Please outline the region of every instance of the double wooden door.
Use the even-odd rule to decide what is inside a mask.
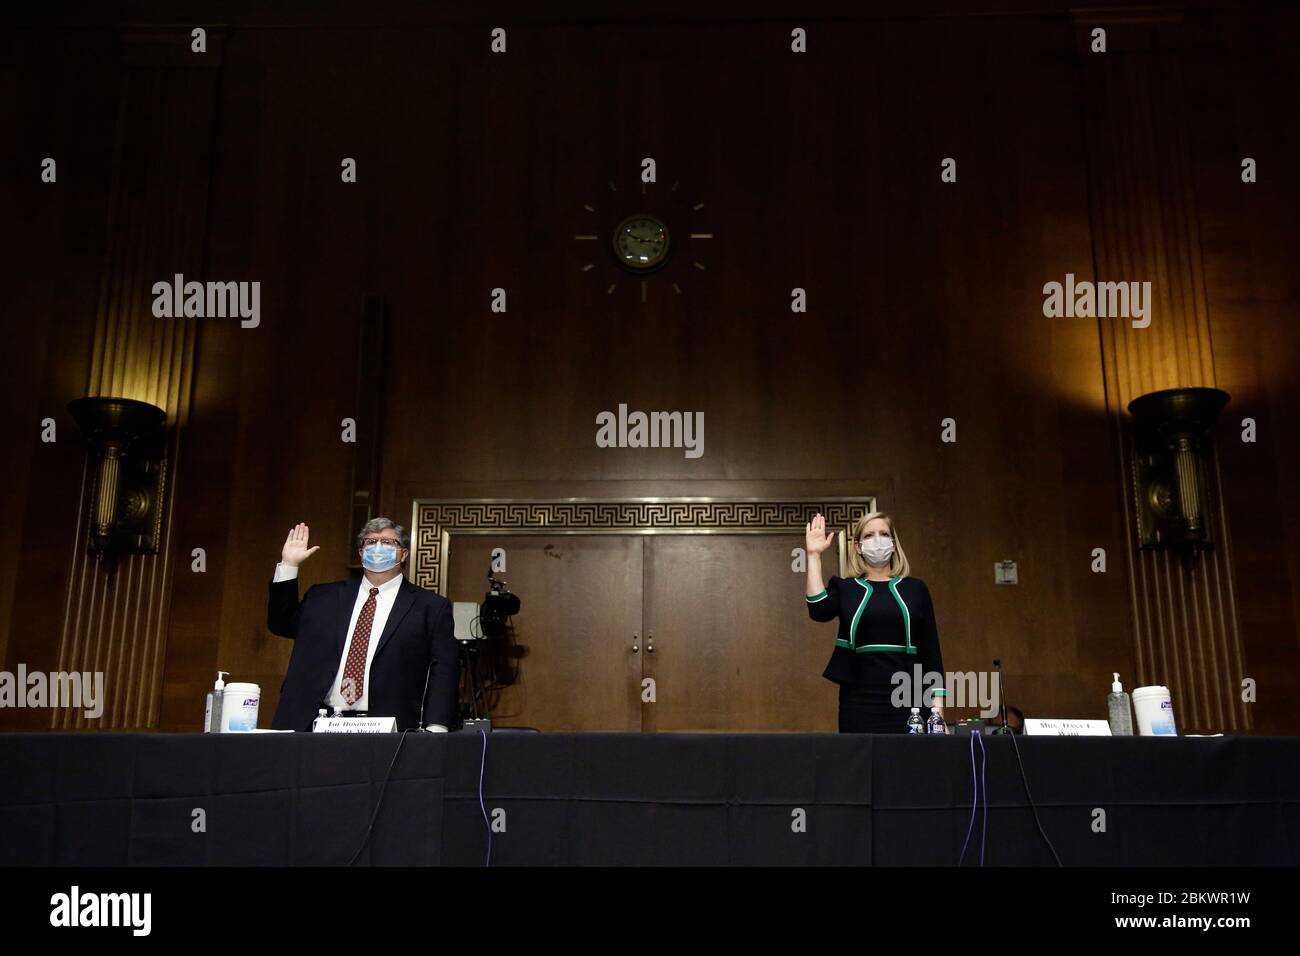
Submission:
[[[836,639],[834,625],[813,623],[807,616],[803,574],[793,571],[791,550],[802,542],[787,535],[688,534],[674,535],[529,535],[509,536],[458,535],[452,542],[447,591],[451,600],[481,602],[486,588],[485,572],[493,548],[504,548],[507,569],[499,574],[523,603],[513,622],[513,641],[484,648],[481,670],[513,676],[513,683],[494,694],[492,714],[496,726],[529,726],[545,731],[835,731],[836,687],[820,676]],[[825,573],[837,570],[833,552]]]

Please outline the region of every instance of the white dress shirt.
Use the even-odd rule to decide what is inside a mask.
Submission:
[[[371,665],[388,618],[404,578],[400,573],[380,586],[373,585],[363,576],[351,614],[340,662],[327,703],[336,710],[368,710]],[[377,587],[375,611],[365,664],[361,698],[349,704],[342,692],[342,683],[348,655],[356,625],[362,610],[370,595],[370,590]],[[272,581],[277,582],[298,578],[298,567],[277,563]],[[430,724],[427,729],[445,732],[447,728],[438,724]]]

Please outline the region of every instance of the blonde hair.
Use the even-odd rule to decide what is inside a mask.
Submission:
[[[890,558],[889,572],[892,577],[904,578],[910,575],[910,566],[900,541],[892,518],[889,514],[877,511],[865,514],[854,525],[851,538],[845,540],[846,561],[847,569],[853,577],[865,577],[872,566],[865,561],[859,550],[861,537],[868,523],[875,519],[880,518],[885,520],[894,543],[894,552]]]

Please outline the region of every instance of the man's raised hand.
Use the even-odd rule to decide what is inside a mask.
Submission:
[[[290,566],[298,566],[318,550],[320,546],[308,547],[309,537],[309,527],[304,523],[298,523],[289,533],[282,549],[281,563]]]

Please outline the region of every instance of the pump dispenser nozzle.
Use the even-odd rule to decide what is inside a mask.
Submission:
[[[224,692],[225,686],[224,678],[229,672],[219,671],[213,690],[207,693],[205,705],[204,733],[221,733],[221,724]]]

